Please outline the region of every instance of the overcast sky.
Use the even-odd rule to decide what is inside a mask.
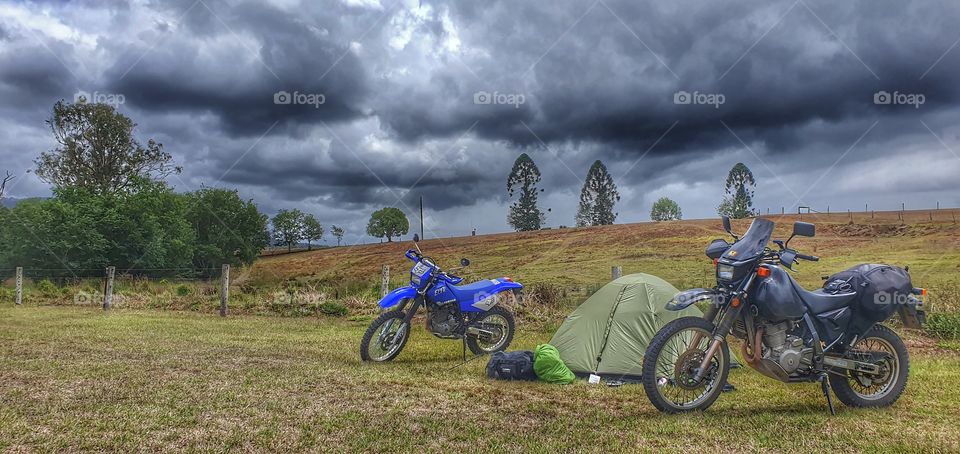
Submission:
[[[543,173],[541,204],[550,226],[572,225],[580,188],[592,161],[602,159],[622,192],[617,223],[647,221],[652,202],[663,195],[678,201],[686,218],[715,217],[727,171],[740,160],[758,177],[755,206],[762,211],[806,205],[822,210],[919,208],[960,205],[960,1],[816,1],[639,2],[635,0],[442,2],[427,0],[255,1],[179,0],[175,1],[0,2],[0,167],[20,175],[9,192],[12,197],[49,196],[50,187],[29,173],[34,157],[56,145],[45,123],[57,99],[72,101],[79,91],[112,103],[136,121],[139,140],[158,139],[186,170],[168,182],[181,192],[205,186],[237,188],[269,215],[285,207],[315,213],[324,225],[344,225],[349,242],[376,241],[362,234],[371,210],[396,205],[415,219],[416,198],[425,197],[427,234],[444,236],[507,231],[506,177],[516,156],[527,151]]]

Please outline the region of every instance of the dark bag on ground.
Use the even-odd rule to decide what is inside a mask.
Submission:
[[[503,380],[520,380],[533,381],[537,380],[537,376],[534,370],[534,353],[531,351],[515,351],[511,352],[496,352],[492,354],[487,366],[487,374],[488,378]]]
[[[882,322],[892,315],[899,307],[906,304],[913,289],[912,281],[906,270],[894,266],[878,264],[862,264],[830,276],[824,284],[824,292],[835,293],[857,292],[858,296],[853,306],[857,313],[871,323]]]

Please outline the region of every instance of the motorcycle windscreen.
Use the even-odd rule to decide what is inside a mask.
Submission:
[[[732,261],[743,261],[752,259],[762,254],[772,235],[775,226],[774,222],[767,219],[759,218],[754,220],[746,233],[740,240],[735,243],[723,254],[722,258]]]

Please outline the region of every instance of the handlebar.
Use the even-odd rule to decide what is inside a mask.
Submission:
[[[804,260],[816,262],[819,261],[819,257],[817,256],[808,255],[800,253],[796,253],[796,258]]]

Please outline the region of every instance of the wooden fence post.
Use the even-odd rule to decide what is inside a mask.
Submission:
[[[611,271],[612,279],[615,280],[621,277],[622,277],[622,267],[618,265],[619,266],[612,266]]]
[[[15,305],[22,305],[23,287],[23,267],[16,267],[16,294]]]
[[[114,284],[115,272],[115,266],[110,266],[106,268],[106,280],[104,293],[103,308],[105,311],[110,309],[112,305],[112,296]]]
[[[389,291],[389,279],[390,269],[389,265],[383,265],[381,279],[381,289],[380,294],[381,298],[385,297]]]
[[[222,277],[220,297],[220,306],[219,313],[221,317],[225,317],[227,315],[227,311],[229,295],[230,269],[230,264],[222,264]]]

